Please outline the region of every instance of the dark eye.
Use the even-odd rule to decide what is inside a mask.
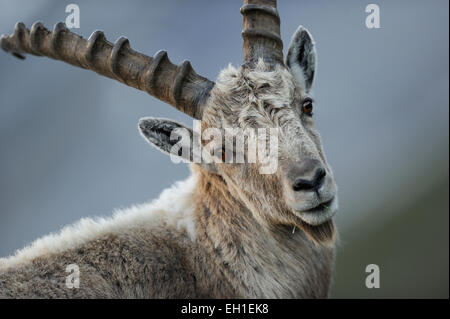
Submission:
[[[311,99],[306,99],[303,103],[302,105],[302,109],[305,114],[311,116],[313,115],[312,110],[313,112],[313,104]]]

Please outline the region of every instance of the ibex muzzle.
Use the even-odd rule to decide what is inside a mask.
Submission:
[[[336,186],[331,175],[319,160],[308,158],[300,162],[292,164],[288,166],[284,191],[286,200],[288,204],[297,215],[310,225],[319,225],[329,220],[337,212]]]

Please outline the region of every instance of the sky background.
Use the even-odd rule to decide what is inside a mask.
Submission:
[[[321,133],[328,160],[334,170],[339,189],[340,208],[336,220],[341,237],[331,298],[449,298],[449,30],[448,1],[345,1],[317,0],[313,1],[278,1],[285,52],[292,34],[300,23],[310,30],[316,42],[318,54],[318,66],[314,88],[316,125]],[[136,129],[139,118],[147,116],[166,117],[192,125],[190,118],[145,93],[85,70],[45,58],[29,57],[23,62],[1,51],[0,56],[0,256],[7,256],[37,238],[87,216],[108,216],[114,210],[153,199],[165,188],[189,175],[187,164],[173,164],[168,157],[147,144]],[[65,6],[74,2],[80,6],[80,29],[71,30],[87,38],[94,30],[101,29],[110,41],[126,35],[134,49],[151,56],[161,49],[167,50],[171,61],[178,64],[188,58],[198,73],[214,81],[220,70],[230,64],[240,66],[242,17],[239,12],[241,1],[174,0],[156,1],[99,1],[0,0],[0,33],[12,33],[16,21],[24,21],[28,28],[38,19],[51,29],[55,23],[66,20]],[[380,5],[381,29],[367,29],[365,8],[370,2]],[[365,266],[376,263],[381,269],[381,288],[367,290]]]

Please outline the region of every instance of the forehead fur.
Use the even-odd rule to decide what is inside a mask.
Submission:
[[[250,69],[245,67],[236,68],[230,65],[221,72],[211,93],[211,107],[205,118],[223,127],[243,127],[250,126],[255,127],[266,124],[271,124],[276,120],[278,111],[290,109],[296,100],[300,98],[301,90],[290,72],[282,66],[278,66],[274,67],[264,63],[264,61],[260,59],[254,68]],[[219,118],[222,123],[216,123]]]

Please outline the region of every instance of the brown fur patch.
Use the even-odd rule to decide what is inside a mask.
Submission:
[[[336,234],[334,222],[330,220],[320,225],[313,226],[306,223],[302,221],[299,226],[305,233],[315,244],[330,247],[334,245],[335,241]]]

